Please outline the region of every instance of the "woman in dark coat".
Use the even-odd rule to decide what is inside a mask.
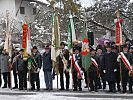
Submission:
[[[10,71],[9,60],[9,56],[6,52],[6,50],[3,50],[2,53],[1,57],[0,55],[0,60],[1,72],[3,76],[4,84],[3,88],[7,88],[7,84],[10,89]]]

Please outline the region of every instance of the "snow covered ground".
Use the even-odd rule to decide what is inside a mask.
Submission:
[[[70,89],[69,91],[60,91],[56,89],[57,87],[57,76],[54,81],[53,79],[53,84],[54,90],[52,91],[48,91],[44,90],[45,86],[43,71],[41,69],[40,76],[41,86],[41,90],[39,92],[35,91],[31,91],[23,90],[25,91],[20,91],[16,89],[17,90],[4,89],[0,88],[0,100],[52,100],[56,99],[61,100],[130,100],[128,99],[132,100],[133,96],[133,94],[125,94],[115,93],[117,94],[108,93],[104,91],[104,92],[101,90],[98,92],[97,93],[95,92],[88,93],[87,89],[83,88],[83,91],[81,92],[74,92],[71,90],[72,88],[72,81],[70,81]],[[84,79],[82,83],[82,87],[86,86],[85,85]],[[12,84],[13,86],[15,85],[13,84]],[[29,88],[29,83],[28,86]],[[13,82],[13,79],[12,80]],[[59,83],[60,85],[60,82]],[[59,87],[60,89],[60,86]]]

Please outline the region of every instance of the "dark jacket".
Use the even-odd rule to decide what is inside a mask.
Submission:
[[[27,60],[25,61],[23,60],[23,56],[19,55],[16,57],[16,65],[17,71],[23,71],[27,72],[27,64],[28,64]]]
[[[98,62],[99,71],[102,73],[104,69],[104,65],[103,60],[104,55],[103,54],[99,55],[97,53],[95,57],[97,64]]]
[[[106,71],[106,80],[109,81],[116,81],[116,74],[115,70],[117,70],[117,55],[115,53],[111,52],[109,53],[105,53],[104,56],[103,60],[104,62],[104,68]]]
[[[52,63],[51,56],[51,52],[47,53],[45,52],[42,57],[43,65],[43,71],[52,71]]]
[[[34,54],[32,54],[31,59],[31,65],[32,71],[31,72],[37,71],[38,68],[42,69],[41,68],[42,64],[42,60],[41,55],[38,51]]]

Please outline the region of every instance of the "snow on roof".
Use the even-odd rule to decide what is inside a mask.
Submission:
[[[44,3],[49,5],[50,3],[46,0],[34,0],[36,1],[40,1],[38,2]]]

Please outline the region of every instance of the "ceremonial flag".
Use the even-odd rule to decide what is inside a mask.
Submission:
[[[115,25],[116,29],[116,45],[122,45],[122,28],[121,24],[123,20],[121,19],[117,19],[116,26]]]
[[[83,33],[82,34],[82,65],[86,70],[90,67],[91,63],[90,49],[89,44],[87,33],[87,22],[85,18]]]
[[[30,33],[30,29],[28,27],[27,39],[27,43],[26,50],[29,55],[31,55],[31,50],[32,48],[31,43],[31,39],[30,35],[31,37]]]
[[[69,51],[72,47],[73,40],[74,41],[76,41],[76,37],[75,30],[74,20],[72,15],[70,11],[68,23],[68,47]]]
[[[23,28],[22,39],[22,47],[24,50],[24,55],[26,58],[27,54],[26,50],[27,44],[27,37],[28,25],[26,23],[21,27]]]
[[[116,12],[117,19],[115,19],[115,23],[116,23],[115,27],[116,33],[116,45],[122,45],[122,26],[121,25],[123,21],[124,20],[120,18],[120,14],[118,9]]]
[[[55,62],[56,62],[56,58],[59,54],[60,41],[60,37],[59,26],[58,18],[58,14],[54,12],[52,16],[52,40],[51,53],[51,59]]]

